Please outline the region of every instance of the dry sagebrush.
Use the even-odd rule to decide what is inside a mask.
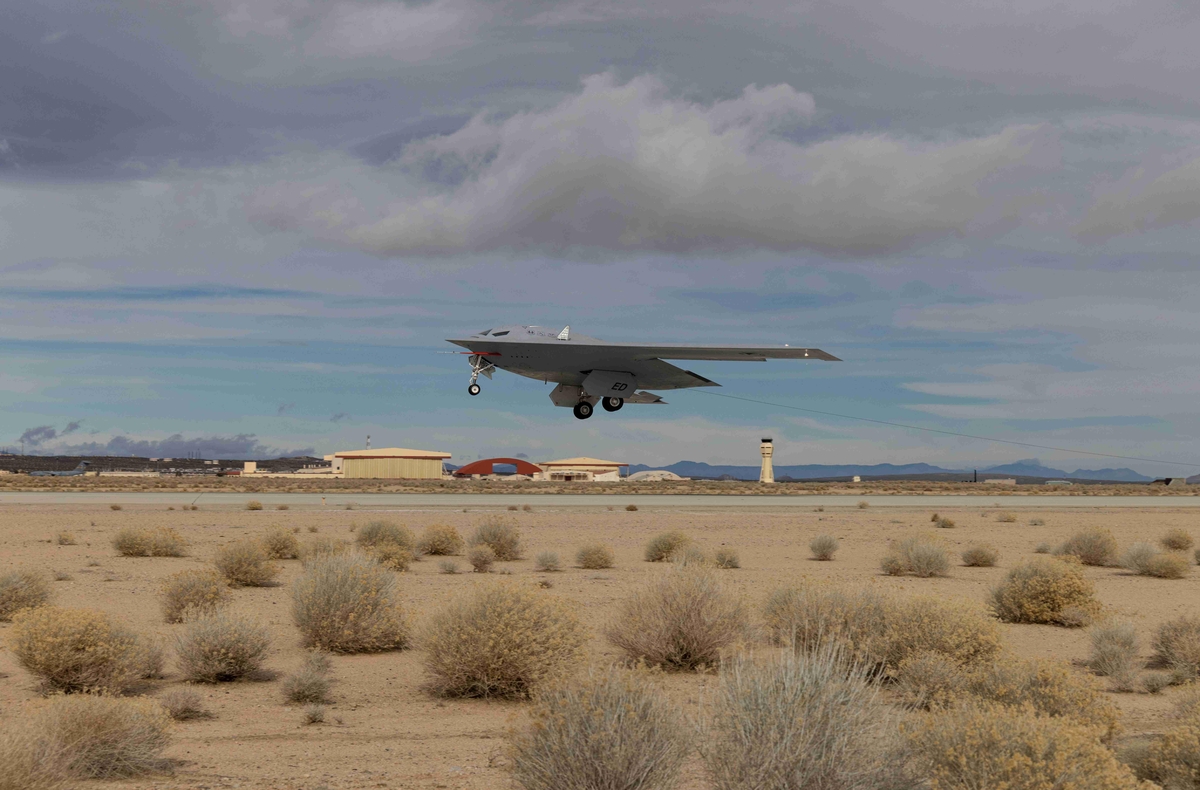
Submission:
[[[576,562],[579,567],[586,569],[605,569],[613,567],[615,563],[614,554],[610,548],[601,544],[589,544],[580,548],[576,555]]]
[[[315,651],[310,651],[299,669],[285,678],[281,688],[285,701],[291,704],[326,704],[330,702],[329,694],[332,683],[330,676],[331,664],[328,655]]]
[[[173,574],[164,581],[162,587],[162,606],[165,623],[179,623],[190,617],[201,616],[211,614],[229,603],[230,596],[228,585],[223,577],[215,571],[203,570],[188,570]]]
[[[360,548],[368,549],[386,544],[390,544],[404,548],[412,552],[416,546],[416,542],[412,532],[406,527],[384,520],[372,520],[356,531],[355,539]]]
[[[270,559],[267,551],[258,540],[244,539],[220,548],[214,558],[214,564],[219,572],[234,586],[266,586],[272,583],[281,568]]]
[[[305,646],[335,653],[357,653],[401,649],[408,645],[410,628],[399,601],[395,576],[372,559],[358,554],[323,556],[307,563],[304,572],[293,585],[292,606],[293,618],[303,637]]]
[[[1006,623],[1034,623],[1076,626],[1086,625],[1098,610],[1099,606],[1094,597],[1094,587],[1077,565],[1058,559],[1038,558],[1010,570],[1003,581],[992,591],[990,604],[997,617]]]
[[[166,691],[157,698],[172,720],[177,721],[186,721],[210,718],[213,716],[204,708],[200,694],[190,688],[177,688]]]
[[[1200,675],[1200,617],[1188,615],[1184,615],[1161,624],[1155,633],[1153,644],[1157,659],[1167,666],[1181,678],[1191,679]]]
[[[14,570],[0,575],[0,622],[9,622],[17,612],[47,604],[51,597],[51,587],[43,574],[30,570]]]
[[[164,527],[150,529],[126,528],[119,531],[113,539],[113,546],[120,555],[132,557],[186,557],[188,543],[176,530]]]
[[[950,565],[949,555],[944,546],[935,538],[923,535],[917,535],[891,544],[881,561],[881,568],[887,575],[912,575],[923,578],[947,575]]]
[[[351,550],[351,544],[345,541],[324,537],[317,537],[309,540],[300,546],[299,559],[306,565],[310,562],[319,558],[344,554]]]
[[[271,559],[282,560],[297,559],[299,555],[299,543],[292,531],[280,527],[269,530],[263,537],[262,542],[267,554]]]
[[[1195,542],[1191,535],[1185,530],[1176,528],[1170,530],[1160,539],[1160,543],[1165,550],[1184,552],[1191,550],[1195,544]]]
[[[1113,621],[1093,627],[1090,633],[1091,651],[1088,664],[1098,675],[1110,678],[1114,691],[1129,691],[1133,690],[1140,665],[1138,658],[1139,642],[1136,628],[1129,622]]]
[[[984,544],[977,544],[964,550],[961,556],[964,565],[968,567],[994,567],[999,559],[998,551],[990,545]]]
[[[824,535],[815,537],[811,540],[809,545],[813,558],[820,561],[832,561],[841,544],[835,537]]]
[[[618,614],[605,633],[609,642],[625,653],[629,659],[672,670],[694,670],[714,665],[720,660],[722,651],[746,640],[750,634],[750,616],[740,597],[726,590],[710,568],[700,565],[677,567],[633,594],[618,609]]]
[[[265,628],[245,618],[221,612],[212,615],[189,621],[176,640],[177,664],[184,677],[194,682],[208,683],[233,681],[259,671],[270,647],[270,636]]]
[[[1055,550],[1055,554],[1075,556],[1085,565],[1103,567],[1116,564],[1118,556],[1118,545],[1116,539],[1109,530],[1098,528],[1089,528],[1073,535]]]
[[[806,655],[787,654],[768,660],[738,657],[725,664],[704,729],[701,752],[716,790],[741,790],[745,788],[848,790],[917,787],[905,775],[896,735],[898,720],[879,696],[868,670],[851,664],[833,647]]]
[[[510,736],[509,751],[512,774],[519,785],[527,790],[621,790],[627,788],[671,788],[676,782],[682,765],[691,749],[692,729],[681,712],[645,673],[611,668],[592,671],[580,678],[562,682],[536,692],[530,713],[531,725]]]
[[[469,563],[472,567],[474,572],[479,573],[489,573],[496,560],[496,553],[489,545],[478,545],[471,548],[468,552],[467,558]]]
[[[499,582],[481,585],[457,598],[433,616],[422,633],[421,641],[426,651],[425,664],[429,677],[429,689],[440,696],[520,698],[528,696],[537,685],[563,677],[582,660],[587,633],[570,603],[543,592],[511,582]]]
[[[442,524],[432,524],[425,529],[417,546],[420,553],[436,556],[453,556],[461,554],[465,544],[464,540],[453,526]]]
[[[562,569],[561,562],[557,554],[553,552],[542,552],[537,555],[534,565],[535,570],[542,572],[556,572]]]
[[[646,562],[665,562],[673,560],[681,551],[691,543],[690,538],[678,531],[670,531],[657,535],[648,542],[644,552]]]
[[[1065,662],[1052,660],[1024,660],[1006,657],[969,674],[968,692],[977,699],[1016,708],[1028,707],[1040,714],[1069,719],[1093,729],[1104,740],[1109,740],[1117,733],[1119,713],[1094,677],[1078,672]]]
[[[163,769],[161,754],[169,742],[171,720],[165,709],[155,700],[86,695],[57,696],[35,710],[28,725],[35,737],[49,745],[47,752],[63,774],[74,779],[115,779],[135,776]]]
[[[522,555],[522,550],[519,531],[516,526],[509,522],[498,518],[493,518],[485,522],[478,527],[469,542],[471,546],[488,546],[494,552],[496,561],[512,561],[519,560]]]
[[[928,710],[948,707],[959,702],[967,694],[968,674],[957,662],[942,654],[930,651],[922,651],[913,654],[901,662],[894,675],[895,689],[900,699],[909,707]]]
[[[107,614],[96,611],[44,606],[17,612],[6,643],[21,665],[44,682],[46,689],[70,693],[80,691],[121,693],[138,684],[146,674],[151,656],[142,640],[133,632],[120,625]]]
[[[736,569],[740,568],[740,559],[736,550],[731,548],[720,548],[715,551],[713,557],[713,563],[717,568],[724,569]]]

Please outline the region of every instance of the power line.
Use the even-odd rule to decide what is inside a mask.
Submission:
[[[963,433],[830,412],[771,402],[699,389],[690,389],[691,392],[758,404],[766,406],[846,419],[860,421],[901,428],[1004,444],[1090,456],[1199,468],[1200,464],[1120,455],[1072,449]]]

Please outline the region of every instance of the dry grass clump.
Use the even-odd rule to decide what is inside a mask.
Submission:
[[[1034,553],[1041,554],[1052,554],[1053,548],[1050,544],[1046,542],[1042,542],[1037,545],[1034,549]]]
[[[119,504],[110,504],[110,510],[115,511],[121,511],[123,507]]]
[[[457,563],[450,559],[445,559],[439,562],[439,572],[443,574],[457,574],[459,571]]]
[[[136,634],[119,625],[107,614],[96,611],[43,606],[22,610],[14,616],[7,643],[21,665],[41,679],[47,690],[65,692],[98,692],[121,693],[138,684],[145,676],[149,657],[146,648]]]
[[[656,536],[647,543],[644,554],[645,562],[665,562],[674,560],[677,554],[692,542],[689,537],[678,531],[669,531]]]
[[[171,720],[166,710],[155,700],[86,695],[57,696],[34,713],[28,727],[37,737],[50,745],[49,752],[57,756],[57,767],[69,777],[82,779],[117,779],[145,774],[164,768],[161,754],[169,742]]]
[[[864,500],[860,500],[857,504],[858,509],[866,509],[870,507],[869,502]]]
[[[300,560],[306,565],[313,560],[325,557],[343,555],[351,549],[351,544],[345,541],[326,537],[311,538],[300,546],[298,554]]]
[[[1140,575],[1145,575],[1152,560],[1159,552],[1154,546],[1146,542],[1137,542],[1130,545],[1122,556],[1121,565],[1124,568]]]
[[[964,565],[970,567],[994,567],[998,561],[999,557],[997,550],[992,546],[985,544],[979,544],[966,548],[961,556]]]
[[[373,520],[357,530],[355,540],[359,547],[369,549],[386,544],[396,545],[413,552],[416,546],[416,541],[411,531],[406,527],[384,520]]]
[[[634,504],[626,505],[624,509],[628,512],[634,512],[638,511],[638,506]]]
[[[471,548],[468,552],[467,558],[475,573],[489,573],[496,559],[495,551],[490,546],[484,545],[479,545]]]
[[[1103,567],[1114,565],[1118,557],[1118,545],[1116,539],[1109,530],[1098,528],[1091,528],[1076,533],[1054,550],[1055,554],[1076,556],[1084,565]]]
[[[1200,675],[1200,617],[1184,615],[1161,624],[1156,632],[1153,641],[1157,659],[1166,665],[1181,678],[1194,678]]]
[[[35,732],[28,721],[22,720],[18,725],[9,711],[8,724],[0,729],[0,790],[63,790],[69,779],[62,761],[61,746],[39,732]]]
[[[683,764],[691,750],[693,732],[684,716],[644,673],[611,668],[590,671],[585,677],[544,688],[535,693],[531,713],[531,726],[510,735],[509,754],[514,780],[526,790],[617,790],[623,788],[669,788],[675,784]]]
[[[836,553],[840,547],[840,543],[836,538],[826,535],[822,535],[814,538],[810,541],[809,547],[814,559],[821,561],[832,561]]]
[[[282,560],[297,559],[300,553],[300,547],[294,533],[281,527],[277,527],[268,531],[262,539],[263,545],[268,555],[272,559]]]
[[[971,601],[914,596],[893,601],[886,617],[886,626],[877,656],[885,670],[892,672],[908,658],[920,653],[934,652],[948,657],[963,667],[975,667],[987,664],[1000,654],[1002,643],[1000,628],[981,606]]]
[[[305,646],[335,653],[363,653],[406,648],[409,642],[409,625],[398,600],[395,576],[370,558],[355,554],[320,557],[311,561],[293,585],[293,617],[303,636]]]
[[[967,693],[968,677],[960,665],[949,657],[932,651],[921,651],[910,656],[901,662],[894,675],[896,691],[903,702],[911,707],[926,710],[944,708],[959,702]]]
[[[250,500],[245,504],[245,509],[249,511],[259,511],[263,510],[263,504],[256,500]]]
[[[1140,575],[1171,579],[1185,578],[1190,572],[1191,564],[1186,555],[1172,551],[1160,552],[1149,543],[1141,542],[1131,545],[1124,554],[1121,563],[1122,567]]]
[[[1170,790],[1190,790],[1200,786],[1200,718],[1192,717],[1169,729],[1150,744],[1140,767],[1145,771],[1145,777],[1159,783]]]
[[[452,556],[461,554],[465,544],[464,540],[453,526],[442,524],[432,524],[425,529],[417,545],[417,550],[426,555],[443,556]]]
[[[535,570],[542,572],[556,572],[562,569],[561,562],[557,554],[553,552],[542,552],[537,555],[534,565]]]
[[[190,620],[176,640],[177,667],[188,680],[204,683],[233,681],[259,671],[270,646],[270,636],[265,628],[247,619],[223,612],[218,612],[208,616]]]
[[[935,517],[933,522],[936,528],[951,529],[957,526],[955,521],[948,517]]]
[[[1039,558],[1011,569],[1001,584],[992,590],[990,604],[997,617],[1004,622],[1053,624],[1074,627],[1086,625],[1099,606],[1094,597],[1094,587],[1075,564],[1060,560]]]
[[[185,557],[188,543],[175,529],[163,527],[151,529],[125,528],[117,533],[112,542],[115,549],[121,556],[138,557]]]
[[[716,568],[725,569],[736,569],[740,568],[740,559],[736,550],[731,548],[721,548],[714,551],[713,562]]]
[[[1028,709],[986,704],[971,704],[929,714],[907,731],[920,773],[928,778],[930,790],[959,790],[993,788],[1044,790],[1138,790],[1141,785],[1128,767],[1120,763],[1112,752],[1102,744],[1095,729],[1065,719],[1045,716]]]
[[[394,571],[401,572],[407,571],[410,565],[415,559],[413,552],[406,548],[394,543],[382,543],[368,548],[367,553],[384,567]]]
[[[997,515],[996,521],[1002,523],[1014,523],[1018,520],[1015,514],[1008,512],[1004,512]]]
[[[212,570],[186,570],[171,575],[162,583],[162,604],[164,619],[166,623],[179,623],[192,617],[212,614],[228,603],[230,596],[227,583],[221,575]]]
[[[701,565],[677,566],[663,577],[654,580],[627,599],[619,608],[617,616],[605,632],[608,641],[627,655],[630,659],[671,670],[694,670],[714,665],[720,660],[722,651],[746,639],[749,632],[749,615],[740,598],[726,591],[710,568]]]
[[[43,575],[31,570],[14,570],[0,575],[0,622],[9,622],[18,611],[48,604],[51,597],[51,587]]]
[[[1131,623],[1115,621],[1093,627],[1090,633],[1091,652],[1088,664],[1098,675],[1110,678],[1114,691],[1130,691],[1134,689],[1140,664],[1138,660],[1139,642],[1136,629]]]
[[[834,648],[807,655],[786,654],[768,661],[739,657],[725,663],[706,724],[700,750],[716,790],[741,790],[745,788],[853,790],[857,788],[898,788],[915,786],[904,775],[903,759],[898,760],[897,718],[880,698],[869,671],[850,664]]]
[[[326,707],[321,704],[308,704],[304,710],[304,723],[308,725],[312,725],[324,723],[326,714]]]
[[[196,691],[190,688],[179,688],[166,691],[157,698],[173,721],[184,721],[211,718],[212,714],[204,709],[201,697]]]
[[[492,549],[497,561],[513,561],[521,559],[522,554],[519,531],[516,526],[506,521],[497,518],[489,520],[478,526],[469,543],[472,546],[486,545]]]
[[[57,534],[56,540],[57,545],[77,545],[77,541],[74,535],[68,531],[62,531]]]
[[[539,684],[562,676],[582,660],[587,634],[570,603],[509,581],[480,586],[460,596],[432,617],[422,635],[422,645],[426,648],[425,665],[431,679],[428,686],[432,692],[441,696],[519,698],[527,696]]]
[[[278,504],[275,506],[275,510],[280,511],[286,511],[290,509],[288,504]]]
[[[1003,659],[974,672],[969,677],[968,691],[973,696],[988,702],[1014,707],[1029,707],[1044,715],[1068,718],[1091,727],[1106,741],[1111,739],[1117,731],[1119,715],[1117,708],[1109,701],[1096,678],[1080,673],[1063,661]]]
[[[942,544],[929,536],[917,535],[891,544],[888,551],[881,560],[881,568],[887,575],[904,575],[909,574],[923,578],[948,575],[950,561],[948,553]]]
[[[1185,530],[1176,528],[1168,531],[1160,540],[1160,544],[1165,550],[1185,552],[1191,550],[1195,544],[1195,542],[1191,535]]]
[[[234,586],[266,586],[273,582],[280,569],[270,558],[267,551],[258,540],[245,539],[233,543],[219,549],[213,561],[218,571]]]
[[[291,704],[326,704],[331,701],[329,694],[332,683],[330,676],[331,664],[329,657],[323,653],[312,651],[307,655],[303,664],[296,672],[284,678],[281,688],[285,701]]]
[[[615,563],[614,554],[610,548],[601,544],[589,544],[580,548],[576,554],[576,562],[579,567],[586,569],[605,569],[613,567]]]

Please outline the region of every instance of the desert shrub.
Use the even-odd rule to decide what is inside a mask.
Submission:
[[[1034,548],[1034,553],[1041,554],[1051,554],[1053,550],[1051,544],[1044,542],[1039,544]]]
[[[337,653],[361,653],[406,648],[409,642],[409,626],[398,599],[395,576],[370,558],[355,554],[346,554],[315,559],[306,565],[305,570],[293,585],[293,617],[307,647]]]
[[[23,667],[41,679],[49,690],[65,692],[86,691],[120,693],[136,685],[144,677],[147,658],[144,645],[134,633],[117,624],[108,614],[95,611],[43,606],[22,610],[14,616],[7,644]]]
[[[939,517],[934,520],[934,525],[938,528],[947,529],[951,529],[957,527],[956,523],[948,517]]]
[[[1184,615],[1161,624],[1154,635],[1153,644],[1157,659],[1184,677],[1194,677],[1200,674],[1200,617]]]
[[[67,581],[73,578],[70,574],[64,571],[56,571],[53,576],[55,581]]]
[[[909,656],[900,663],[894,676],[896,690],[900,698],[909,706],[922,709],[942,708],[956,703],[966,695],[968,679],[967,675],[958,663],[943,654],[929,651],[922,651]]]
[[[56,537],[56,543],[59,545],[77,545],[77,541],[73,533],[66,531],[60,531]]]
[[[299,558],[305,565],[314,559],[332,556],[337,556],[348,552],[352,546],[348,542],[325,537],[311,538],[300,546]]]
[[[511,512],[515,512],[519,511],[519,507],[516,505],[509,505],[508,507],[507,505],[507,510]]]
[[[1176,528],[1168,531],[1160,540],[1160,544],[1165,550],[1185,552],[1192,549],[1196,542],[1186,530]]]
[[[673,562],[677,565],[683,566],[696,565],[701,565],[714,566],[715,563],[712,557],[703,548],[693,545],[687,545],[682,550],[675,553],[673,557]]]
[[[280,511],[285,511],[289,510],[289,504],[278,504],[275,506],[275,510]]]
[[[904,782],[903,760],[897,760],[897,719],[882,701],[868,671],[847,664],[834,648],[807,655],[786,654],[768,661],[739,657],[724,665],[702,739],[701,753],[716,790],[829,788],[835,790],[913,786]]]
[[[869,502],[865,501],[866,500],[862,500],[857,503],[857,507],[860,509],[866,509],[870,507]]]
[[[614,555],[611,549],[601,544],[589,544],[580,548],[576,555],[576,562],[579,567],[586,569],[604,569],[613,567],[615,563]]]
[[[169,576],[162,584],[162,604],[164,619],[166,623],[179,623],[192,616],[202,616],[211,614],[228,603],[230,597],[227,584],[222,576],[214,571],[206,570],[185,570]]]
[[[1059,560],[1040,558],[1016,567],[1009,571],[1004,580],[992,591],[990,604],[997,617],[1007,623],[1036,623],[1081,626],[1087,623],[1079,621],[1078,613],[1094,614],[1098,609],[1092,584],[1075,565]]]
[[[984,544],[978,544],[970,547],[962,552],[962,560],[964,565],[970,567],[994,567],[998,560],[998,553],[994,547]]]
[[[924,578],[947,575],[950,565],[949,555],[944,547],[933,539],[920,534],[891,544],[888,551],[881,560],[881,568],[887,575],[902,575],[909,574]]]
[[[484,545],[479,545],[471,548],[468,552],[467,558],[475,573],[488,573],[497,558],[494,551],[490,546]]]
[[[247,619],[221,612],[190,620],[176,640],[177,667],[188,680],[205,683],[232,681],[253,673],[259,670],[270,646],[270,636],[265,628]]]
[[[1156,781],[1169,790],[1191,790],[1200,786],[1200,718],[1191,717],[1185,720],[1163,733],[1148,746],[1142,765],[1149,779]]]
[[[321,704],[310,704],[305,706],[303,717],[304,723],[308,725],[322,724],[325,720],[326,712],[326,707]]]
[[[453,560],[445,559],[439,562],[439,572],[443,574],[457,574],[459,571],[457,564]]]
[[[162,769],[161,751],[168,745],[171,720],[167,712],[156,700],[87,695],[57,696],[35,713],[30,725],[40,736],[55,745],[66,773],[74,777],[92,779],[110,779],[140,775]]]
[[[1194,559],[1197,564],[1200,565],[1200,549],[1197,549],[1194,554]]]
[[[531,726],[510,735],[509,754],[514,779],[526,790],[595,790],[599,788],[667,788],[673,786],[693,741],[692,729],[683,715],[643,672],[631,672],[612,667],[604,670],[593,670],[584,677],[541,689],[534,695],[531,713]]]
[[[815,537],[811,540],[809,546],[814,559],[822,561],[832,561],[841,544],[835,537],[824,535]]]
[[[299,557],[300,549],[299,544],[294,534],[290,530],[278,527],[268,531],[263,538],[263,544],[268,556],[272,559],[282,560],[295,559]]]
[[[972,695],[986,701],[1014,707],[1029,706],[1041,714],[1069,718],[1093,728],[1106,740],[1111,738],[1117,730],[1118,711],[1105,695],[1096,678],[1076,671],[1066,662],[1050,660],[1031,660],[1003,659],[971,673],[968,688]]]
[[[392,544],[413,551],[417,543],[410,529],[386,520],[374,520],[369,522],[357,531],[355,537],[356,543],[363,548],[369,548],[384,544]]]
[[[534,566],[536,570],[544,572],[555,572],[561,570],[561,563],[557,554],[553,552],[542,552],[537,555]]]
[[[164,527],[149,529],[126,528],[119,531],[113,539],[113,546],[120,555],[134,557],[180,557],[185,556],[188,543],[176,530]]]
[[[749,629],[749,615],[740,599],[725,590],[710,568],[694,565],[676,568],[632,595],[619,607],[617,617],[606,631],[607,640],[633,660],[673,670],[692,670],[717,664],[722,651],[745,639]]]
[[[634,512],[638,511],[638,506],[634,504],[630,504],[625,506],[625,510],[629,512]]]
[[[492,549],[497,561],[510,561],[519,560],[522,556],[519,531],[514,524],[498,519],[493,519],[480,524],[469,542],[471,546],[477,546],[486,545]]]
[[[368,548],[367,553],[384,567],[394,571],[401,572],[407,571],[410,565],[415,558],[411,550],[395,543],[380,543]]]
[[[1186,555],[1173,552],[1164,552],[1154,555],[1146,565],[1145,574],[1153,577],[1167,579],[1181,579],[1187,577],[1191,570],[1191,564]]]
[[[0,622],[9,622],[18,611],[47,604],[51,597],[51,587],[42,574],[29,570],[14,570],[0,575]]]
[[[930,790],[956,790],[992,788],[1074,790],[1139,790],[1140,785],[1130,769],[1119,762],[1113,753],[1101,743],[1095,729],[1064,719],[1040,715],[1029,709],[974,703],[929,714],[907,732],[920,773],[928,778]]]
[[[1098,528],[1089,528],[1073,535],[1055,550],[1055,554],[1076,556],[1084,565],[1105,567],[1115,564],[1118,556],[1118,547],[1116,539],[1109,530]]]
[[[166,691],[157,698],[172,720],[177,721],[183,721],[210,718],[211,714],[204,709],[201,697],[195,690],[188,688],[178,688]]]
[[[420,540],[417,545],[418,550],[423,554],[439,556],[451,556],[460,554],[464,547],[464,541],[458,532],[453,526],[441,524],[432,524],[425,529]]]
[[[1152,672],[1143,676],[1141,684],[1142,690],[1149,694],[1158,694],[1166,688],[1175,684],[1175,679],[1172,674],[1161,672]]]
[[[32,728],[28,721],[15,722],[10,710],[5,712],[10,713],[8,726],[0,727],[0,790],[62,790],[69,780],[62,758],[61,745]]]
[[[272,562],[266,550],[260,542],[250,539],[245,539],[233,543],[219,549],[213,561],[218,571],[234,586],[265,586],[271,583],[280,570],[279,566]]]
[[[1159,552],[1154,546],[1146,542],[1137,542],[1130,545],[1123,555],[1121,562],[1122,567],[1140,575],[1146,575],[1152,560]]]
[[[1002,523],[1014,523],[1018,520],[1015,514],[1008,512],[1004,512],[997,515],[996,521]]]
[[[1045,526],[1045,521],[1041,518],[1031,518],[1028,523],[1032,526]]]
[[[1089,665],[1097,674],[1110,678],[1114,689],[1120,691],[1131,691],[1137,678],[1139,643],[1135,627],[1131,623],[1115,621],[1093,627],[1090,633],[1091,649]]]
[[[715,550],[713,562],[716,567],[722,569],[735,569],[740,568],[740,559],[736,550],[731,548],[723,548]]]
[[[946,656],[963,667],[975,667],[994,660],[1001,651],[1002,639],[999,627],[981,606],[972,602],[920,596],[914,596],[894,601],[887,615],[887,628],[877,656],[889,673],[913,655],[931,652]]]
[[[519,698],[526,696],[539,684],[559,677],[582,660],[587,634],[570,603],[508,581],[480,586],[460,596],[432,617],[423,632],[422,643],[426,650],[425,665],[430,677],[429,690],[442,696]]]
[[[658,535],[651,539],[646,546],[644,556],[646,562],[664,562],[673,560],[678,552],[691,543],[690,538],[678,531],[669,531]]]
[[[329,693],[332,683],[330,678],[331,664],[328,656],[320,652],[312,651],[307,655],[303,664],[297,671],[284,678],[281,689],[286,702],[293,704],[330,703]]]
[[[123,507],[119,504],[110,504],[110,510],[115,511],[121,511]]]

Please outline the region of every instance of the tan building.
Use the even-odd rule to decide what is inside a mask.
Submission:
[[[441,479],[443,475],[442,461],[451,457],[451,453],[400,448],[374,448],[362,450],[335,452],[331,459],[336,466],[339,462],[345,479],[381,478],[402,479]]]
[[[578,457],[537,463],[543,471],[540,479],[555,481],[616,481],[621,479],[620,474],[621,467],[628,467],[627,463],[609,461],[588,457]]]

